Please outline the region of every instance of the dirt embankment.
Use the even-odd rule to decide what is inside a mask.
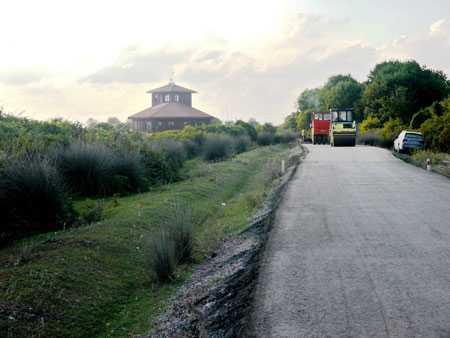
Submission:
[[[252,298],[258,272],[258,265],[267,234],[284,187],[294,173],[299,162],[306,152],[303,148],[299,148],[298,152],[293,154],[295,165],[291,166],[282,177],[279,184],[273,189],[263,207],[250,219],[247,227],[239,236],[226,242],[217,253],[216,257],[199,267],[197,271],[172,299],[171,304],[159,318],[159,326],[151,331],[146,337],[238,337],[245,324],[247,314]]]

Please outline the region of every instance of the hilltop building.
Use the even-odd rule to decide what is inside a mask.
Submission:
[[[152,94],[152,106],[129,117],[132,122],[132,127],[134,130],[151,133],[160,131],[182,129],[188,125],[195,126],[206,124],[210,124],[214,117],[206,113],[192,107],[192,94],[197,92],[178,85],[172,80],[166,85],[146,92]]]

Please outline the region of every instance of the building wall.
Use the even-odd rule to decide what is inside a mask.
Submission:
[[[154,119],[136,120],[132,119],[132,128],[135,130],[145,132],[159,132],[167,130],[180,130],[189,125],[192,126],[200,126],[204,124],[210,124],[211,119],[207,118],[198,118],[196,119]]]
[[[182,103],[189,106],[192,106],[192,94],[190,93],[172,93],[168,92],[170,93],[152,93],[152,106],[154,106],[167,102]]]

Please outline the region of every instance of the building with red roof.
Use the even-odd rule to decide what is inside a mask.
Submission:
[[[192,95],[195,91],[176,85],[172,80],[166,85],[146,92],[152,94],[152,106],[129,117],[132,122],[132,127],[134,130],[151,133],[168,130],[182,129],[188,125],[195,126],[206,124],[210,124],[214,117],[197,109],[192,107]]]

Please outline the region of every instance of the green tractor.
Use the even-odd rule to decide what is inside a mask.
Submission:
[[[351,108],[342,109],[332,108],[330,112],[332,116],[332,120],[329,133],[330,145],[335,147],[338,146],[355,146],[356,142],[356,123],[353,119],[353,109]]]

